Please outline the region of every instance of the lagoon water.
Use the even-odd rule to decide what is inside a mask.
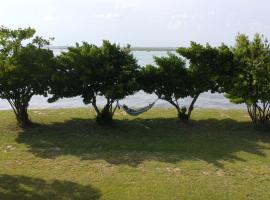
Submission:
[[[34,96],[30,103],[30,109],[47,109],[66,108],[89,107],[91,105],[84,105],[80,97],[70,98],[65,98],[53,103],[47,103],[47,98],[40,96]],[[246,107],[243,105],[238,105],[230,103],[229,100],[224,97],[223,94],[212,94],[209,92],[201,94],[196,103],[195,107],[204,108],[208,108],[231,109],[241,109]],[[128,96],[119,103],[125,104],[131,107],[139,107],[147,105],[157,99],[156,95],[152,94],[147,94],[141,91],[131,96]],[[134,55],[137,59],[139,64],[143,66],[147,64],[153,64],[153,56],[162,56],[168,53],[164,51],[133,51]],[[0,110],[4,110],[11,109],[9,104],[4,100],[0,100]],[[158,107],[163,107],[167,108],[172,106],[165,101],[159,100],[155,106]],[[183,105],[187,105],[191,101],[190,97],[182,100]],[[105,99],[102,97],[98,98],[99,105],[105,104]],[[60,52],[55,49],[55,53],[57,54]]]

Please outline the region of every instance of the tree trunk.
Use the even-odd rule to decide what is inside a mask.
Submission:
[[[263,107],[259,107],[261,106],[255,103],[251,105],[247,105],[247,109],[250,117],[255,128],[264,129],[269,125],[270,108],[270,104],[267,102],[268,103],[263,103]]]
[[[27,111],[27,107],[21,106],[23,107],[17,108],[17,111],[16,118],[19,126],[23,127],[27,127],[31,125],[32,125],[32,123],[29,118]]]
[[[194,104],[195,104],[200,94],[197,94],[193,99],[188,109],[185,107],[180,107],[177,101],[177,100],[176,98],[174,102],[171,98],[170,100],[164,99],[162,100],[165,100],[172,104],[176,109],[177,110],[178,118],[183,121],[189,121],[191,114],[194,108]]]
[[[101,113],[98,108],[96,104],[97,103],[92,103],[93,106],[95,110],[97,116],[100,116]]]
[[[20,100],[16,99],[17,100],[11,99],[7,99],[12,108],[13,112],[14,111],[17,121],[18,125],[21,127],[26,127],[32,125],[32,123],[29,118],[28,113],[28,108],[30,97],[29,100],[23,103]]]
[[[194,108],[194,104],[195,104],[199,96],[199,94],[195,96],[192,101],[189,107],[187,115],[188,120],[189,120],[192,112]]]
[[[97,118],[96,119],[98,123],[104,124],[108,124],[112,122],[113,120],[113,115],[115,110],[112,109],[113,103],[113,101],[107,100],[107,104],[105,106],[102,110],[102,111],[97,114]]]
[[[187,121],[187,116],[186,111],[187,111],[185,107],[183,107],[181,108],[178,103],[176,97],[175,100],[171,99],[160,98],[168,102],[173,106],[176,108],[177,112],[177,116],[180,120],[185,121]]]

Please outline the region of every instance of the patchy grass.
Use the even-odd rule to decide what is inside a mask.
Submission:
[[[116,112],[115,123],[109,127],[101,127],[94,122],[94,111],[86,109],[60,109],[58,110],[35,110],[30,112],[32,120],[39,124],[33,128],[24,130],[17,127],[13,114],[9,111],[0,111],[0,199],[6,200],[15,199],[26,200],[55,199],[63,200],[70,199],[82,199],[131,200],[198,199],[228,199],[232,200],[251,199],[270,200],[270,132],[260,133],[253,129],[248,116],[245,111],[237,110],[214,110],[196,109],[189,124],[180,123],[175,117],[176,113],[170,109],[154,109],[137,118],[130,117],[121,112]]]

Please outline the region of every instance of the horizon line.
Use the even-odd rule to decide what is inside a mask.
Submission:
[[[177,49],[177,47],[143,47],[137,46],[139,47],[131,47],[131,50],[134,51],[176,51]],[[48,46],[49,49],[54,50],[64,50],[69,48],[70,47],[74,47],[72,46]]]

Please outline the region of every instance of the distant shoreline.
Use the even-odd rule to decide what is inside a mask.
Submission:
[[[131,50],[134,51],[175,51],[178,49],[175,47],[131,47]]]
[[[176,51],[177,47],[131,47],[131,50],[134,51]],[[48,48],[52,50],[64,50],[72,46],[49,46]]]

